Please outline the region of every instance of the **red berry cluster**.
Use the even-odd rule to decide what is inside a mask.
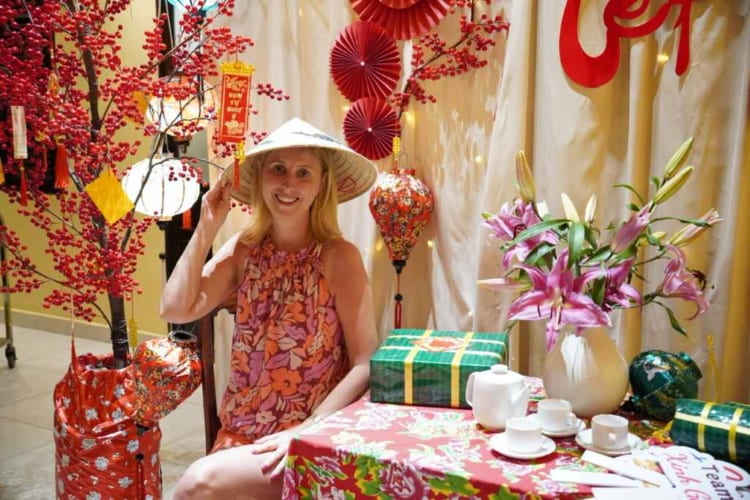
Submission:
[[[26,293],[44,286],[51,289],[44,299],[44,307],[72,308],[75,315],[88,321],[99,315],[114,327],[124,322],[124,301],[140,291],[133,276],[140,257],[145,254],[143,236],[154,220],[130,213],[110,226],[84,189],[108,169],[120,179],[130,165],[144,158],[141,142],[121,139],[124,128],[140,130],[153,152],[161,152],[166,135],[188,136],[204,126],[197,120],[170,124],[167,130],[144,120],[144,107],[151,97],[174,98],[185,107],[202,98],[219,76],[218,61],[235,56],[254,44],[250,38],[233,35],[228,27],[218,26],[217,17],[232,16],[233,0],[222,0],[216,10],[206,13],[190,7],[180,21],[180,36],[170,51],[162,40],[170,25],[167,15],[159,13],[144,33],[145,63],[127,65],[122,56],[123,25],[129,20],[131,0],[38,0],[2,0],[0,6],[0,157],[7,182],[0,187],[14,204],[22,199],[19,179],[23,178],[27,191],[28,205],[17,204],[19,213],[46,236],[45,247],[53,265],[39,265],[28,258],[28,247],[11,228],[0,226],[0,239],[9,255],[0,272],[9,272],[10,284],[4,291]],[[22,106],[26,116],[28,160],[14,160],[11,119],[9,106]],[[68,159],[70,185],[49,190],[48,172],[53,171],[54,151],[61,156],[63,149]],[[289,98],[284,92],[264,83],[258,87],[258,94],[278,101]],[[170,173],[174,177],[203,176],[194,162],[186,161],[183,168]],[[170,76],[160,78],[157,71],[161,64],[173,68]],[[210,119],[215,111],[207,104],[206,115]],[[103,309],[103,295],[108,299],[109,311]]]
[[[423,85],[423,81],[434,81],[444,77],[454,77],[485,66],[489,62],[479,54],[487,51],[496,44],[496,37],[509,29],[509,23],[501,16],[491,17],[483,13],[477,20],[462,14],[459,19],[460,34],[458,40],[449,45],[439,34],[434,31],[424,35],[413,46],[411,65],[414,69],[408,78],[402,91],[394,93],[389,101],[403,113],[407,108],[412,98],[421,103],[436,102],[436,97],[426,91]],[[454,13],[459,8],[468,8],[472,10],[479,1],[489,5],[492,0],[449,0],[451,5],[450,12]]]

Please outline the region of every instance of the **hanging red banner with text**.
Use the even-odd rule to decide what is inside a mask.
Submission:
[[[590,56],[580,42],[579,23],[581,7],[581,0],[567,0],[563,13],[560,30],[559,49],[561,64],[568,77],[575,82],[586,87],[598,87],[612,80],[620,64],[620,39],[641,37],[652,33],[665,24],[675,8],[674,21],[671,26],[677,33],[675,71],[677,75],[681,75],[688,69],[690,57],[690,16],[692,0],[668,0],[655,9],[649,9],[651,1],[647,0],[638,1],[630,0],[609,0],[604,7],[602,19],[605,29],[605,46],[597,56]],[[646,17],[648,12],[655,12],[651,18]]]
[[[222,76],[219,121],[217,131],[216,140],[220,142],[233,143],[239,143],[243,141],[249,125],[250,95],[251,81],[255,66],[238,61],[221,63]]]

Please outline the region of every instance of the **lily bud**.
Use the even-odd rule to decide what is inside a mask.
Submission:
[[[541,201],[536,203],[536,207],[538,216],[542,219],[544,219],[548,214],[549,216],[550,212],[547,204],[546,201]]]
[[[707,229],[716,223],[722,220],[716,210],[712,208],[703,215],[700,219],[701,221],[706,223],[708,225],[701,225],[689,224],[683,227],[679,230],[668,240],[668,244],[678,247],[683,247],[697,238]]]
[[[682,144],[674,154],[665,167],[664,179],[669,180],[682,165],[689,152],[691,151],[694,139],[691,137]]]
[[[573,203],[567,195],[566,193],[561,193],[561,198],[562,202],[563,210],[567,219],[576,222],[580,221],[580,217]]]
[[[533,202],[536,196],[533,175],[527,162],[524,151],[519,151],[516,157],[516,177],[519,184],[519,191],[524,202]]]
[[[585,223],[590,226],[595,218],[596,214],[597,206],[597,198],[596,194],[592,194],[588,201],[585,209],[584,218]]]
[[[662,203],[670,198],[680,189],[690,176],[694,170],[694,166],[688,166],[679,171],[676,175],[659,188],[656,193],[653,200],[654,204],[658,204]]]

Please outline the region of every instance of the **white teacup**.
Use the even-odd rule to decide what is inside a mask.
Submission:
[[[514,451],[523,452],[533,452],[539,450],[542,444],[542,436],[540,424],[536,421],[527,417],[514,417],[507,420],[505,424],[506,445]]]
[[[538,402],[537,413],[543,430],[548,431],[563,431],[571,428],[577,424],[578,419],[572,411],[572,407],[570,402],[564,399],[557,399],[549,398]]]
[[[607,450],[612,450],[621,449],[627,446],[628,438],[628,420],[621,416],[610,414],[601,414],[593,417],[591,421],[592,433],[592,443],[595,447]]]

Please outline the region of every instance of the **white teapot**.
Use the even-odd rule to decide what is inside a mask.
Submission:
[[[505,428],[505,423],[509,418],[525,416],[526,414],[530,391],[524,382],[524,377],[518,373],[509,370],[507,366],[502,364],[495,364],[488,370],[471,373],[467,381],[466,392],[466,401],[471,406],[475,418],[480,425],[491,430],[500,430]]]

